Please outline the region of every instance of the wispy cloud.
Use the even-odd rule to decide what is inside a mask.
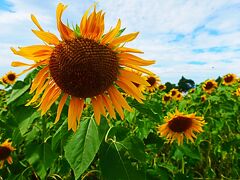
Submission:
[[[163,82],[170,81],[177,82],[183,75],[196,81],[201,82],[208,78],[215,78],[230,72],[239,73],[240,61],[240,40],[240,4],[239,0],[222,0],[214,1],[204,0],[200,1],[172,0],[167,1],[161,0],[120,0],[116,1],[112,0],[101,0],[98,4],[98,9],[103,9],[106,13],[106,29],[108,29],[116,24],[118,17],[122,20],[123,27],[127,27],[126,32],[140,31],[140,35],[135,41],[128,44],[131,47],[135,47],[141,49],[146,53],[141,56],[147,59],[154,59],[158,62],[150,68],[161,77]],[[30,31],[34,26],[30,20],[30,13],[35,14],[45,29],[57,34],[55,20],[55,9],[58,1],[42,1],[38,3],[27,0],[23,1],[15,0],[10,0],[4,2],[11,5],[7,11],[0,8],[0,26],[3,27],[0,32],[0,54],[1,58],[0,65],[0,76],[7,70],[11,61],[21,58],[15,56],[10,52],[9,47],[14,46],[14,47],[41,43]],[[80,19],[84,12],[94,1],[89,1],[63,0],[62,2],[70,5],[63,16],[64,22],[68,19],[70,23],[79,23]]]

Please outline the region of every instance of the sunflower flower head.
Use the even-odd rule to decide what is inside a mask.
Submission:
[[[166,137],[169,142],[171,143],[175,140],[177,140],[178,145],[184,144],[183,143],[184,136],[186,137],[187,141],[189,140],[194,143],[194,138],[196,138],[195,132],[199,133],[203,131],[202,126],[206,123],[203,119],[203,117],[197,116],[196,117],[195,113],[189,114],[184,114],[176,110],[177,111],[173,114],[170,113],[170,114],[164,118],[165,122],[165,124],[157,126],[157,130],[161,137]]]
[[[240,88],[239,86],[236,90],[235,94],[237,95],[235,96],[240,96]]]
[[[59,38],[54,34],[43,29],[34,15],[31,16],[32,20],[38,29],[31,31],[39,38],[44,41],[44,44],[21,47],[17,50],[12,48],[13,53],[31,60],[33,64],[28,64],[20,62],[13,62],[11,66],[29,66],[20,75],[30,70],[40,67],[40,70],[35,77],[31,86],[30,93],[35,93],[28,105],[35,102],[40,97],[39,109],[42,116],[48,111],[54,102],[59,101],[55,122],[59,121],[62,109],[66,102],[69,101],[68,114],[68,129],[72,129],[75,132],[79,123],[86,99],[90,99],[93,107],[96,122],[100,125],[100,119],[101,115],[106,116],[108,111],[111,118],[116,118],[116,111],[123,120],[124,116],[123,110],[132,110],[118,89],[120,89],[133,97],[141,103],[144,98],[143,93],[133,84],[135,83],[146,86],[150,85],[146,80],[132,71],[137,71],[149,75],[154,74],[142,67],[154,64],[154,60],[145,60],[132,53],[143,53],[139,50],[125,47],[125,44],[137,38],[138,32],[118,36],[121,29],[121,21],[119,20],[114,28],[110,29],[106,34],[104,31],[104,19],[105,13],[96,10],[95,4],[92,13],[90,8],[86,11],[76,29],[80,29],[78,34],[61,21],[64,10],[68,7],[59,2],[56,12],[57,27],[61,38]]]
[[[177,95],[180,93],[178,89],[173,88],[173,89],[170,90],[169,94],[170,94],[172,99],[176,99]]]
[[[162,103],[166,104],[168,102],[171,100],[171,95],[170,94],[166,94],[162,96]]]
[[[204,91],[209,94],[211,94],[215,89],[218,85],[216,81],[214,80],[208,80],[204,82],[202,86],[203,91]]]
[[[10,71],[2,77],[1,80],[3,84],[13,85],[16,81],[17,77],[17,74],[14,72]]]
[[[160,84],[158,88],[160,88],[158,89],[162,91],[166,89],[166,85],[162,84]]]
[[[229,86],[230,85],[235,84],[233,83],[237,82],[237,78],[236,74],[228,74],[223,76],[223,80],[222,84]]]
[[[178,92],[178,93],[175,98],[175,100],[179,101],[182,100],[183,96],[181,92]]]
[[[201,96],[201,101],[204,102],[205,102],[207,98],[205,94]]]
[[[194,93],[195,92],[195,88],[193,88],[189,90],[189,93]]]
[[[0,169],[2,169],[4,164],[4,162],[6,159],[8,163],[11,164],[12,164],[12,157],[9,155],[11,155],[11,151],[12,153],[15,149],[16,148],[12,147],[12,141],[11,143],[8,139],[4,141],[0,146]]]
[[[153,75],[145,76],[145,79],[149,84],[150,85],[146,86],[146,90],[149,92],[154,92],[155,90],[158,86],[160,82],[160,78],[154,74],[151,74]]]

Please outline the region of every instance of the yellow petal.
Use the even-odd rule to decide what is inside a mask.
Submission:
[[[75,36],[73,30],[72,30],[64,24],[62,23],[61,19],[63,11],[68,7],[66,6],[65,6],[61,3],[59,3],[57,7],[56,13],[57,27],[61,37],[64,40],[70,40],[74,38],[75,38]]]
[[[84,100],[82,99],[77,99],[77,103],[76,101],[77,105],[76,104],[77,112],[77,119],[79,123],[80,121],[80,119],[83,111],[84,105]]]
[[[110,47],[118,46],[119,44],[129,42],[135,39],[139,33],[140,32],[137,32],[133,33],[121,36],[116,38],[111,42]]]
[[[112,90],[110,91],[114,93],[113,94],[118,101],[120,105],[129,111],[132,111],[131,107],[129,106],[127,102],[123,97],[122,94],[114,87],[112,86],[108,89]]]
[[[40,31],[44,31],[43,30],[38,21],[34,15],[31,15],[31,18],[34,24],[38,27]]]
[[[33,33],[42,40],[47,43],[51,45],[58,45],[59,43],[59,39],[53,34],[49,32],[40,31],[36,30],[32,30]]]
[[[108,91],[108,92],[110,96],[112,102],[116,110],[120,116],[122,120],[124,118],[124,114],[121,106],[116,98],[114,94],[111,90],[110,88]]]
[[[57,111],[57,115],[54,123],[57,123],[59,121],[61,113],[65,103],[66,103],[67,97],[68,99],[68,94],[64,94],[59,103]]]
[[[129,48],[125,47],[120,47],[116,48],[117,53],[118,52],[122,52],[122,53],[126,52],[137,53],[143,53],[143,51],[136,49]]]
[[[116,115],[111,101],[107,95],[103,94],[102,97],[104,103],[107,110],[112,118],[116,119]]]
[[[11,66],[15,67],[26,66],[33,66],[31,64],[27,64],[22,62],[15,61],[11,63]]]
[[[121,22],[120,19],[119,19],[117,24],[115,28],[106,34],[105,35],[101,41],[101,44],[105,44],[104,45],[111,42],[116,36],[117,35],[119,31],[121,26]]]
[[[123,65],[126,63],[127,64],[131,64],[139,66],[146,66],[154,64],[156,62],[153,60],[147,60],[149,61],[143,60],[143,59],[131,54],[127,53],[122,53],[117,56],[121,58],[120,59],[119,63]]]
[[[128,79],[133,82],[147,86],[151,85],[144,79],[144,78],[133,72],[132,72],[122,69],[119,70],[120,73],[119,77],[124,77],[122,78]]]
[[[96,99],[94,98],[95,97],[91,98],[92,103],[94,112],[95,119],[97,124],[100,125],[100,108],[97,103]]]
[[[96,95],[96,100],[100,110],[101,114],[103,114],[106,118],[106,113],[104,107],[102,96],[98,95],[97,97]]]
[[[28,59],[33,60],[36,62],[50,58],[51,55],[53,50],[51,47],[44,45],[31,45],[33,46],[20,47],[18,51],[16,49],[12,48],[10,49],[12,50],[14,54],[19,55]]]
[[[134,97],[139,103],[143,103],[143,101],[142,101],[140,96],[132,89],[125,83],[120,81],[116,81],[117,85],[122,89],[128,94]]]

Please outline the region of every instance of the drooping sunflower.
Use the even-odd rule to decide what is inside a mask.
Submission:
[[[201,101],[204,102],[205,102],[207,98],[206,95],[202,95],[201,97]]]
[[[166,89],[166,85],[162,84],[159,85],[159,90],[163,91],[164,90]]]
[[[1,79],[1,81],[5,84],[13,85],[16,81],[17,77],[17,74],[15,72],[9,71],[8,73],[4,75]]]
[[[15,149],[16,148],[12,147],[12,141],[11,143],[8,139],[4,141],[0,146],[0,169],[2,169],[4,164],[4,161],[7,160],[8,164],[12,164],[12,157],[9,155],[11,155],[11,151],[12,153]]]
[[[57,7],[56,14],[57,28],[60,34],[61,39],[48,31],[44,31],[34,15],[31,16],[32,20],[39,30],[32,30],[35,35],[44,41],[45,45],[35,45],[19,48],[19,50],[12,48],[12,51],[16,54],[24,57],[33,61],[33,65],[20,62],[13,62],[11,66],[29,66],[29,68],[23,71],[21,74],[35,68],[40,67],[41,69],[37,74],[31,86],[30,93],[36,92],[28,105],[35,102],[40,98],[39,108],[42,116],[46,113],[54,102],[60,99],[57,111],[55,122],[59,121],[61,112],[65,103],[69,98],[68,119],[68,129],[75,131],[80,120],[84,104],[86,99],[90,99],[93,107],[96,122],[100,125],[100,119],[101,115],[106,116],[106,109],[112,118],[116,118],[115,109],[123,120],[124,116],[123,109],[131,111],[130,107],[119,91],[119,87],[138,101],[142,103],[143,95],[132,82],[147,86],[148,84],[143,78],[128,70],[129,68],[136,71],[150,75],[153,73],[139,66],[147,66],[155,63],[152,60],[147,61],[131,53],[143,53],[139,50],[130,48],[123,46],[128,42],[133,40],[137,37],[138,32],[133,33],[121,36],[118,35],[121,27],[121,21],[118,20],[117,25],[104,35],[104,14],[101,10],[97,12],[95,4],[93,12],[88,15],[91,9],[90,7],[82,17],[80,24],[73,30],[63,23],[61,19],[63,12],[68,7],[60,3]]]
[[[149,86],[146,86],[146,90],[149,92],[154,92],[155,90],[158,86],[160,82],[160,78],[154,74],[147,76],[145,76],[145,80],[149,83]]]
[[[215,89],[218,85],[216,81],[211,79],[212,80],[208,80],[203,83],[202,88],[203,90],[209,94],[211,94]]]
[[[171,100],[171,95],[169,94],[164,94],[166,95],[162,96],[162,102],[165,104]]]
[[[195,113],[185,115],[177,110],[174,114],[170,114],[164,118],[164,119],[166,123],[157,127],[158,133],[159,133],[161,137],[166,137],[169,142],[171,143],[175,140],[177,140],[178,144],[179,145],[183,144],[184,134],[187,139],[187,141],[189,140],[194,143],[194,139],[197,136],[193,133],[196,132],[198,133],[203,132],[202,126],[206,123],[203,119],[203,117],[197,116],[196,117]]]
[[[171,96],[171,98],[175,99],[179,93],[180,93],[178,89],[172,88],[174,89],[171,89],[169,93]]]
[[[237,81],[237,77],[236,74],[228,74],[223,76],[223,80],[222,84],[227,85],[228,86],[233,84]]]

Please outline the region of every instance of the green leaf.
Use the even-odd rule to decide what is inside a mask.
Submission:
[[[100,156],[100,166],[103,178],[103,179],[108,180],[133,180],[138,179],[136,180],[141,180],[145,179],[144,175],[141,171],[137,170],[137,168],[131,164],[131,161],[125,155],[125,151],[120,151],[116,143],[112,142],[114,143],[108,144],[104,144],[104,146],[101,151]]]
[[[127,150],[130,154],[131,156],[132,157],[142,162],[145,162],[146,157],[145,156],[144,146],[143,141],[138,138],[139,137],[134,136],[130,136],[128,137],[122,141],[120,142]]]
[[[20,81],[17,81],[12,88],[12,92],[9,99],[7,103],[9,104],[13,102],[24,94],[29,88],[31,84],[29,83],[24,82]]]
[[[31,126],[33,122],[35,119],[40,117],[39,111],[38,113],[36,110],[31,107],[19,106],[21,107],[15,108],[14,112],[16,119],[16,120],[18,123],[19,128],[22,135],[24,135],[28,130]]]
[[[65,156],[66,158],[73,170],[75,175],[75,178],[78,179],[81,175],[89,166],[93,160],[96,154],[97,153],[101,143],[107,130],[108,126],[106,119],[102,118],[101,123],[98,128],[98,126],[93,118],[87,118],[83,120],[81,120],[80,126],[77,131],[70,139],[64,148],[65,152]]]
[[[52,145],[52,150],[54,151],[56,150],[59,143],[62,139],[63,137],[69,133],[68,130],[68,128],[67,119],[66,119],[55,133],[52,138],[52,142],[51,147]]]
[[[150,104],[146,101],[144,102],[144,106],[136,101],[137,100],[135,100],[131,102],[131,106],[132,106],[138,110],[140,112],[150,118],[154,121],[159,122],[160,120],[160,119],[157,113],[153,112],[151,108],[151,104]]]
[[[186,145],[179,147],[179,149],[187,156],[193,159],[200,160],[201,158],[201,156],[199,150],[196,148],[191,147],[191,148]]]
[[[37,173],[40,178],[41,179],[45,179],[46,173],[47,175],[47,170],[49,169],[56,158],[57,157],[55,153],[52,151],[50,146],[48,143],[44,143],[40,144],[33,142],[35,143],[31,143],[26,146],[26,158],[31,166],[32,166]]]
[[[184,154],[178,149],[176,149],[176,152],[175,150],[173,158],[177,160],[182,160]]]

